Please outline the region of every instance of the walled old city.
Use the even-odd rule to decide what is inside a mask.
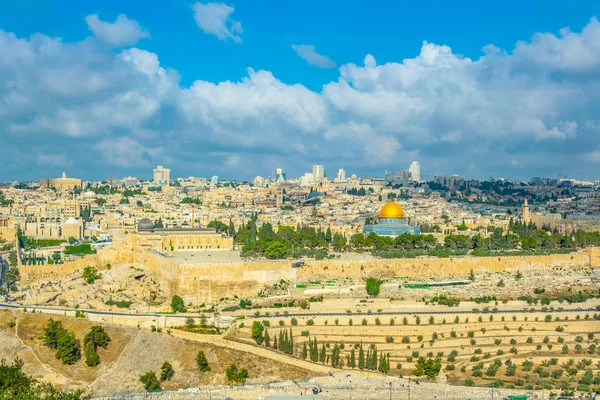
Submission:
[[[159,165],[152,180],[129,178],[87,182],[64,175],[35,182],[14,182],[0,187],[0,291],[1,353],[6,359],[21,358],[28,374],[66,390],[78,388],[107,400],[116,393],[156,397],[140,377],[168,363],[175,373],[159,385],[174,398],[222,398],[251,398],[298,394],[338,398],[444,398],[486,398],[490,395],[539,398],[589,395],[600,390],[600,197],[597,183],[564,179],[521,182],[496,179],[481,182],[454,175],[422,180],[408,172],[388,174],[385,178],[347,178],[342,170],[331,180],[317,166],[302,178],[288,179],[280,169],[269,178],[257,177],[249,182],[194,178],[171,179],[170,170]],[[76,344],[69,356],[58,355],[47,340],[52,324],[71,334],[75,344],[84,341],[85,366]],[[92,352],[86,333],[91,329],[111,338]],[[233,364],[246,372],[230,371]]]

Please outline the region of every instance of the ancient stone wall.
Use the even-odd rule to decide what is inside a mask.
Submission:
[[[89,255],[63,264],[19,266],[21,284],[26,286],[31,282],[42,279],[48,279],[57,278],[71,274],[76,271],[82,271],[87,266],[93,266],[100,270],[105,269],[108,264],[114,265],[133,262],[133,254],[130,249],[118,245],[101,249],[95,254]]]
[[[42,278],[49,278],[67,275],[77,270],[82,271],[86,265],[93,265],[102,270],[108,262],[113,265],[128,263],[144,268],[158,278],[167,296],[177,294],[183,297],[186,303],[210,303],[222,297],[245,296],[256,296],[265,285],[272,285],[283,279],[296,283],[305,283],[337,278],[339,282],[346,277],[356,281],[369,277],[390,278],[396,276],[406,276],[413,280],[466,279],[472,269],[475,274],[484,273],[509,272],[538,270],[542,273],[557,268],[587,268],[600,266],[600,249],[587,249],[576,253],[541,256],[494,257],[462,257],[442,259],[436,258],[412,259],[380,259],[360,261],[327,260],[317,261],[307,261],[305,265],[299,268],[292,268],[289,260],[201,264],[186,263],[181,265],[175,260],[144,249],[118,244],[101,250],[96,254],[64,265],[27,266],[21,267],[21,275],[23,284]]]

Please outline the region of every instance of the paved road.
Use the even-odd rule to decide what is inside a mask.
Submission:
[[[314,313],[298,313],[259,315],[246,315],[245,317],[249,319],[262,319],[270,317],[321,317],[325,316],[330,317],[339,316],[381,316],[404,315],[437,315],[472,314],[477,315],[482,314],[541,313],[582,312],[589,312],[600,311],[595,308],[583,308],[577,307],[575,308],[547,310],[537,309],[533,310],[525,309],[520,309],[489,311],[483,311],[461,310],[454,311],[450,310],[446,311],[401,311],[368,313],[344,312]],[[180,318],[195,317],[197,314],[171,314],[149,313],[133,313],[79,309],[58,307],[38,306],[26,306],[9,303],[0,303],[0,308],[11,309],[44,310],[58,312],[69,312],[82,311],[89,314],[112,316],[130,316],[151,317]]]

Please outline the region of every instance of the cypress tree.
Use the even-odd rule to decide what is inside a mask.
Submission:
[[[289,336],[290,336],[289,350],[289,354],[292,355],[293,355],[294,349],[293,334],[291,326],[290,328],[290,332]]]
[[[349,362],[347,363],[348,367],[352,368],[353,370],[356,366],[355,351],[355,350],[353,347],[349,356]]]
[[[229,224],[229,228],[228,232],[229,236],[233,238],[235,236],[236,230],[235,232],[235,227],[231,218]]]
[[[268,332],[269,331],[265,329],[264,338],[264,342],[266,347],[270,347],[270,336]]]
[[[340,366],[340,349],[337,343],[336,343],[332,351],[331,358],[331,363],[332,367],[337,368]]]
[[[316,336],[313,341],[313,342],[310,343],[310,355],[311,361],[316,362],[317,362],[319,358],[318,353],[318,346]]]
[[[326,350],[325,345],[323,342],[319,356],[319,360],[321,363],[325,363],[326,361]]]
[[[365,355],[362,342],[361,343],[359,350],[359,357],[358,366],[360,370],[364,370],[366,366],[365,363]]]
[[[302,359],[306,359],[308,355],[307,347],[306,342],[303,345],[303,347],[301,355]]]
[[[277,350],[278,348],[277,336],[275,336],[274,339],[273,344],[273,348]]]
[[[278,350],[283,351],[285,343],[284,340],[285,340],[284,338],[283,331],[279,331],[279,335]]]

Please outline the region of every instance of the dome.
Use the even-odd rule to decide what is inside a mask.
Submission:
[[[398,204],[394,202],[388,202],[388,203],[384,205],[381,209],[379,214],[379,218],[403,218],[405,217],[404,212],[401,206]]]
[[[323,196],[323,193],[316,191],[314,191],[309,194],[307,199],[310,200],[314,198]]]
[[[144,218],[140,220],[138,224],[138,230],[143,230],[154,229],[154,224],[151,220],[147,218]]]
[[[71,217],[67,219],[68,220],[64,222],[65,225],[69,225],[78,224],[80,223],[73,217]]]

